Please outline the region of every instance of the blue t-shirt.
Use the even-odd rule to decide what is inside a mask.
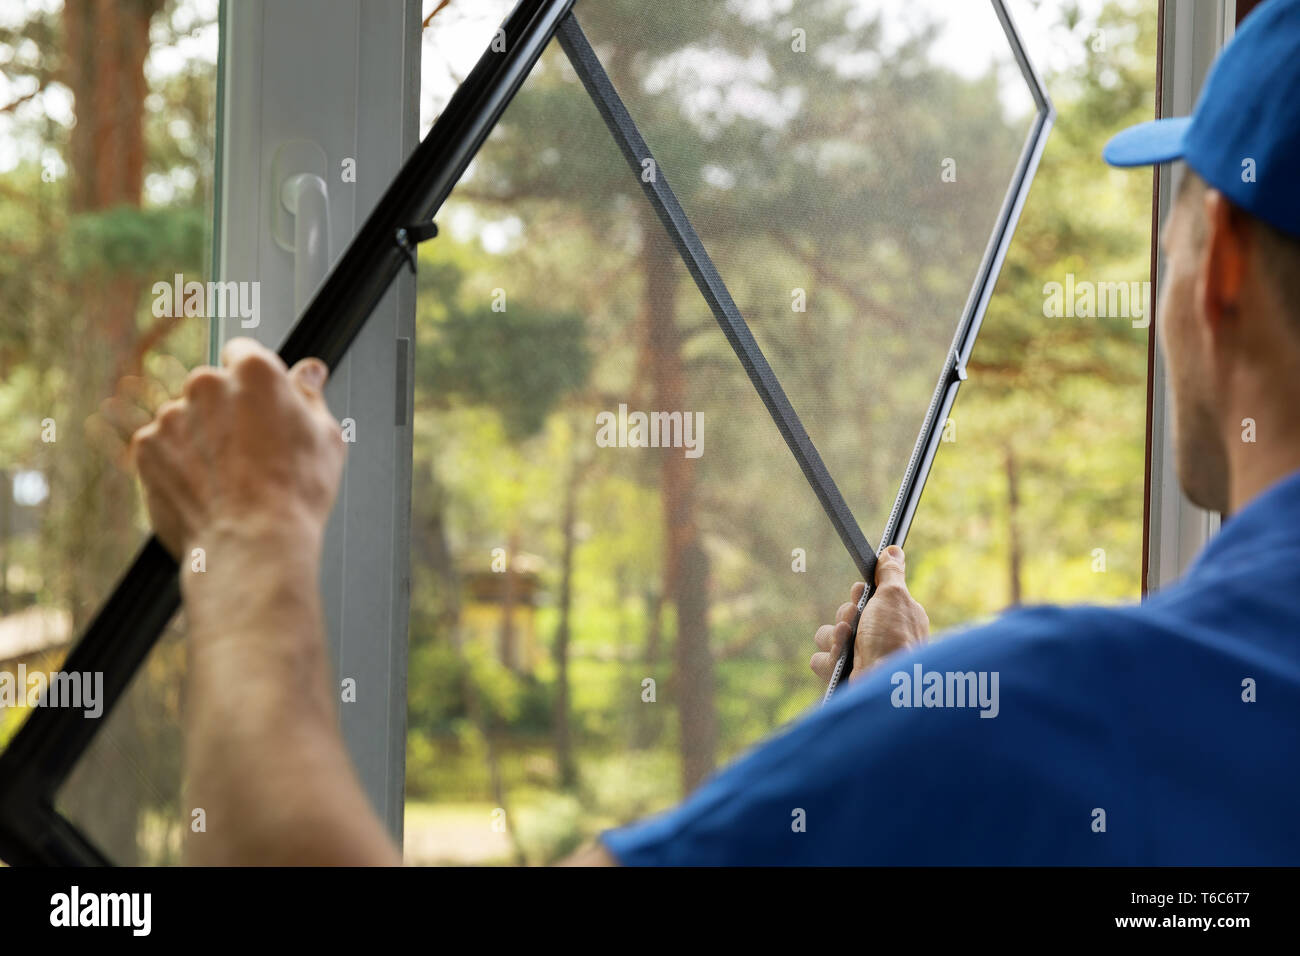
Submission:
[[[1298,472],[1269,489],[1228,521],[1182,580],[1132,607],[1027,608],[922,649],[893,655],[862,679],[710,779],[677,809],[601,836],[605,846],[622,864],[1024,864],[1165,865],[1300,864],[1300,477]]]

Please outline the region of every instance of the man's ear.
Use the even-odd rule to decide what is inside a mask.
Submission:
[[[1204,242],[1201,252],[1202,266],[1201,302],[1209,327],[1208,331],[1216,338],[1230,327],[1237,316],[1246,274],[1250,236],[1244,220],[1220,191],[1206,188],[1203,198]]]

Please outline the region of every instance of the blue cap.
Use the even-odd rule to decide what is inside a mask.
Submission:
[[[1290,235],[1300,237],[1300,0],[1264,0],[1242,23],[1236,34],[1220,53],[1207,78],[1192,116],[1157,120],[1136,125],[1114,136],[1102,150],[1105,161],[1117,167],[1148,165],[1182,159],[1206,182],[1243,210]]]

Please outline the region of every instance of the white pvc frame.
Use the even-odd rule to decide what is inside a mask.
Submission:
[[[1195,506],[1184,496],[1179,483],[1173,442],[1169,385],[1158,337],[1154,341],[1155,361],[1150,385],[1151,421],[1149,472],[1147,573],[1143,588],[1150,593],[1180,578],[1198,553],[1220,528],[1220,515]],[[1164,25],[1159,104],[1161,116],[1189,116],[1213,60],[1235,30],[1237,0],[1163,0]],[[1167,163],[1157,167],[1158,222],[1162,229],[1169,214],[1176,187],[1173,166]],[[1158,253],[1153,288],[1159,288],[1159,276],[1165,266],[1163,256]],[[1147,333],[1154,336],[1157,330],[1153,322]],[[1151,240],[1158,244],[1158,233]]]
[[[219,341],[245,334],[278,348],[314,290],[347,245],[419,141],[420,0],[276,0],[272,3],[225,2],[221,5],[222,40],[215,257],[219,279],[261,281],[260,324],[246,329],[238,318],[224,321]],[[339,499],[326,533],[321,581],[336,686],[355,680],[355,702],[340,702],[341,729],[364,788],[381,819],[400,846],[404,806],[415,278],[404,270],[377,307],[332,377],[325,393],[332,413],[354,430]],[[347,160],[353,160],[354,182],[344,175]]]

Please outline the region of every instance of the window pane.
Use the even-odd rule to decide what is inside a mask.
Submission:
[[[217,44],[216,0],[117,4],[67,0],[62,4],[9,2],[0,16],[0,57],[5,63],[0,102],[22,101],[0,114],[0,337],[5,365],[0,387],[6,422],[0,503],[0,666],[16,674],[54,671],[146,537],[146,522],[134,478],[124,458],[123,437],[179,389],[187,370],[207,360],[209,305],[206,291],[191,295],[208,278]],[[59,798],[59,805],[119,862],[173,860],[160,833],[177,829],[179,649],[174,643],[155,654]],[[28,710],[0,710],[0,745],[6,743]]]

